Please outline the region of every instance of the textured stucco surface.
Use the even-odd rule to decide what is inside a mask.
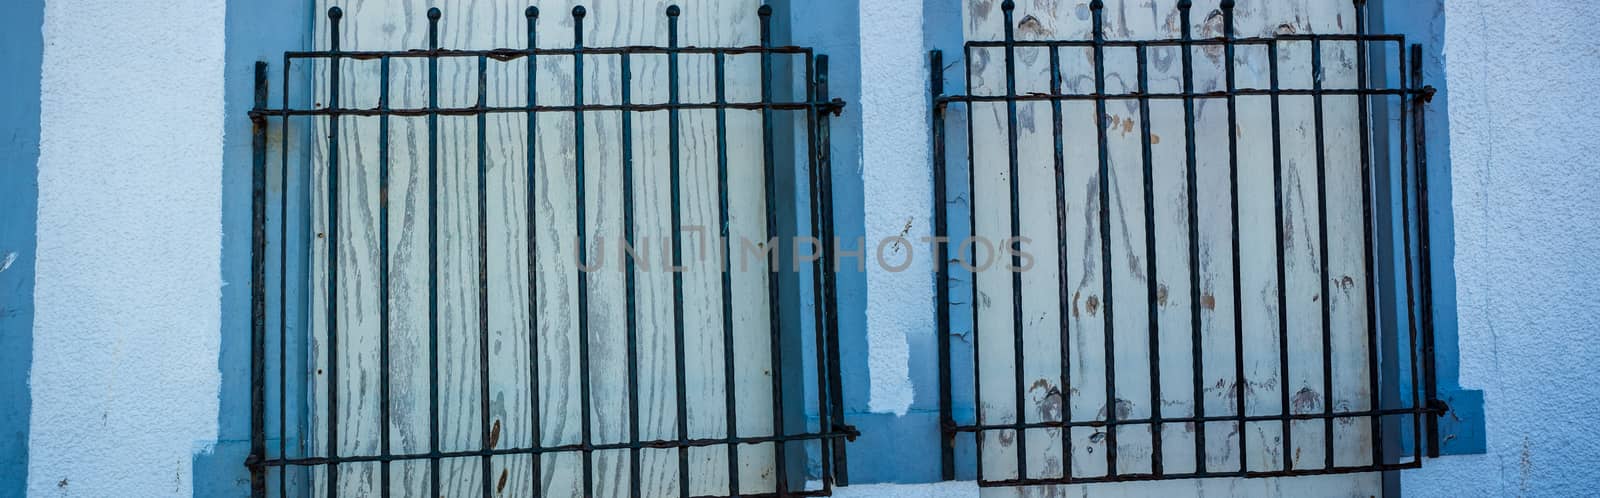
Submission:
[[[1600,74],[1600,3],[1548,0],[1515,5],[1484,0],[1446,1],[1445,67],[1451,90],[1449,106],[1453,178],[1446,179],[1454,190],[1455,238],[1460,325],[1461,381],[1463,387],[1484,389],[1488,454],[1456,456],[1426,462],[1422,470],[1404,473],[1403,488],[1407,496],[1471,497],[1482,496],[1590,496],[1600,479],[1600,450],[1590,409],[1600,402],[1600,384],[1594,381],[1594,365],[1600,365],[1600,346],[1593,340],[1600,294],[1594,283],[1600,268],[1593,249],[1600,244],[1600,226],[1593,217],[1600,206],[1600,118],[1600,96],[1594,93]]]
[[[904,415],[912,404],[915,392],[908,373],[911,353],[907,335],[932,330],[932,253],[922,239],[931,235],[932,198],[927,123],[929,110],[924,91],[927,85],[922,31],[923,21],[922,0],[877,0],[860,2],[862,85],[861,108],[864,132],[861,170],[865,199],[865,225],[868,274],[867,330],[871,412]]]
[[[192,453],[215,438],[217,421],[220,245],[224,3],[199,0],[132,2],[112,0],[53,1],[45,6],[43,40],[36,291],[28,484],[30,496],[189,496]]]

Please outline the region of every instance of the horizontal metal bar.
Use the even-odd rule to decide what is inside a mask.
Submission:
[[[860,435],[853,427],[847,426],[839,432],[796,434],[779,436],[693,439],[682,441],[676,439],[602,444],[575,444],[546,447],[532,447],[403,454],[386,456],[372,455],[337,457],[277,458],[265,460],[264,466],[269,467],[300,466],[312,466],[349,463],[406,461],[516,455],[536,455],[554,453],[572,453],[640,449],[672,449],[696,447],[724,446],[734,444],[751,445],[837,439],[851,440]]]
[[[481,50],[445,49],[421,49],[390,51],[292,51],[285,54],[289,59],[320,59],[333,58],[363,60],[385,58],[421,58],[486,57],[503,61],[512,60],[530,55],[594,55],[683,54],[728,55],[751,54],[789,54],[811,56],[813,52],[811,48],[794,46],[684,47],[675,48],[659,46],[620,46],[616,47],[550,48],[518,49],[504,48]]]
[[[1404,35],[1386,34],[1377,35],[1341,34],[1285,34],[1268,37],[1254,37],[1226,39],[1221,37],[1186,40],[1180,38],[1147,40],[1108,40],[1098,41],[1086,39],[1078,40],[1020,40],[1009,42],[1000,40],[988,41],[970,41],[965,44],[966,49],[981,48],[1003,48],[1009,45],[1020,48],[1027,47],[1045,48],[1050,47],[1123,47],[1127,48],[1144,47],[1183,46],[1204,47],[1230,45],[1241,46],[1262,46],[1284,42],[1339,41],[1366,42],[1391,42],[1403,44],[1405,39]]]
[[[740,110],[807,111],[815,109],[819,112],[837,113],[846,106],[841,99],[828,102],[775,102],[771,103],[749,102],[737,102],[721,103],[712,102],[644,104],[607,104],[508,106],[479,106],[448,108],[331,108],[309,109],[259,109],[249,112],[253,119],[282,116],[443,116],[475,116],[483,114],[514,113],[520,114],[545,112],[549,113],[598,112],[653,112],[677,110],[702,110],[733,109]]]
[[[1221,416],[1120,419],[1113,421],[1096,420],[1063,422],[1059,421],[1045,421],[1025,423],[965,425],[957,425],[944,428],[945,432],[981,432],[1007,430],[1021,430],[1059,428],[1064,426],[1073,427],[1103,427],[1139,425],[1191,423],[1240,422],[1279,422],[1286,418],[1290,420],[1328,420],[1346,418],[1376,417],[1406,415],[1438,415],[1444,412],[1432,407],[1408,408],[1324,413],[1291,414],[1286,417],[1282,414],[1241,416]]]
[[[1420,459],[1408,462],[1377,465],[1266,471],[1227,471],[1153,474],[1147,473],[1121,473],[1109,475],[1086,477],[1050,478],[1022,478],[998,480],[980,480],[978,484],[982,487],[1008,487],[1122,482],[1211,478],[1237,478],[1296,477],[1416,469],[1421,467]]]
[[[1248,96],[1386,96],[1424,95],[1427,89],[1389,89],[1379,88],[1319,89],[1275,89],[1241,88],[1234,91],[1155,93],[1140,94],[1136,92],[1100,95],[1095,93],[1075,94],[1055,94],[1038,92],[1018,95],[1014,97],[1003,95],[952,95],[939,97],[935,101],[936,105],[942,106],[952,103],[990,102],[994,103],[1036,101],[1042,102],[1057,101],[1138,100],[1225,99],[1229,97]]]

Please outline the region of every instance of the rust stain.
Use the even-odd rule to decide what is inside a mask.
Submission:
[[[1161,137],[1157,134],[1152,133],[1150,137],[1150,141],[1152,145],[1157,145],[1161,143]]]
[[[1015,442],[1016,435],[1015,431],[1000,431],[998,437],[999,442],[1002,447],[1009,447]]]
[[[503,468],[498,480],[496,488],[496,494],[498,495],[502,494],[507,484],[508,480],[508,470]]]
[[[1025,16],[1018,24],[1017,29],[1018,38],[1027,39],[1045,39],[1054,36],[1054,31],[1043,23],[1035,16],[1030,14]]]
[[[1206,293],[1201,296],[1200,302],[1201,306],[1205,309],[1210,310],[1214,310],[1216,306],[1215,296],[1210,293]]]
[[[1079,301],[1081,296],[1081,292],[1074,292],[1072,298],[1072,311],[1071,313],[1073,318],[1078,318],[1080,315],[1079,305]]]
[[[1100,305],[1100,301],[1098,296],[1090,296],[1087,300],[1085,306],[1087,313],[1092,316],[1096,314]]]
[[[497,419],[493,424],[491,429],[488,447],[492,450],[497,447],[501,431],[501,422]]]
[[[1159,284],[1156,296],[1157,306],[1164,307],[1168,304],[1167,303],[1169,292],[1168,286],[1164,284]]]

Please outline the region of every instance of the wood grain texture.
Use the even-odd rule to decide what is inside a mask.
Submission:
[[[388,226],[390,267],[390,452],[398,454],[474,450],[491,449],[581,444],[585,416],[594,445],[630,441],[628,367],[638,365],[639,440],[677,439],[678,429],[672,278],[664,263],[670,261],[669,137],[667,112],[632,114],[634,171],[637,323],[636,363],[627,354],[625,292],[621,113],[591,112],[584,115],[585,186],[575,185],[578,138],[572,113],[540,113],[532,127],[524,114],[438,118],[438,405],[438,441],[430,433],[429,355],[428,130],[426,117],[392,117],[387,138],[379,135],[379,117],[338,118],[339,197],[338,348],[330,350],[326,318],[327,238],[313,239],[312,394],[313,455],[326,455],[329,423],[337,424],[339,454],[380,454],[380,227]],[[705,230],[686,232],[683,308],[688,438],[726,438],[725,390],[736,391],[739,437],[772,435],[766,272],[759,266],[733,273],[735,378],[724,378],[720,274],[713,243],[718,217],[714,112],[681,112],[682,224]],[[318,0],[317,12],[342,7],[341,49],[396,50],[427,47],[427,8],[441,7],[440,46],[447,48],[481,49],[527,46],[525,3],[502,0]],[[730,223],[733,239],[765,240],[760,114],[728,111]],[[537,464],[528,455],[494,456],[487,478],[495,496],[582,496],[584,489],[581,453],[545,454]],[[667,45],[666,0],[593,0],[583,24],[586,46]],[[680,43],[685,46],[739,46],[759,43],[757,1],[681,0]],[[426,460],[394,463],[388,480],[394,496],[427,496],[433,478],[445,496],[478,496],[486,483],[480,457],[445,459],[435,477]],[[328,232],[330,131],[327,117],[295,123],[316,126],[310,164],[314,231]],[[467,107],[479,102],[477,58],[449,58],[438,61],[440,107]],[[526,104],[528,60],[488,60],[484,101],[493,107]],[[326,468],[313,469],[309,492],[322,497],[331,484],[344,496],[376,495],[381,485],[379,464],[345,464],[333,482]],[[575,102],[573,57],[541,56],[536,60],[538,104],[565,105]],[[586,414],[580,400],[577,229],[584,222],[589,244],[587,323],[590,401]],[[340,62],[340,107],[375,107],[379,96],[379,61]],[[426,107],[428,100],[426,59],[393,59],[389,87],[392,107]],[[690,449],[690,494],[727,494],[727,447]],[[640,450],[641,496],[677,496],[678,450]],[[620,103],[620,57],[589,56],[584,59],[584,103]],[[485,147],[488,343],[480,343],[477,185],[480,132]],[[593,453],[593,494],[626,497],[631,486],[629,450]],[[667,102],[668,57],[653,55],[631,59],[633,102]],[[741,493],[772,491],[775,477],[771,444],[739,447]],[[573,46],[573,1],[540,2],[539,47]],[[682,101],[711,101],[715,83],[711,58],[684,55],[679,63]],[[727,93],[730,101],[759,100],[759,57],[728,58]],[[389,146],[389,219],[380,219],[379,146]],[[313,94],[320,105],[329,105],[328,62],[318,62]],[[480,355],[487,350],[489,414],[481,413]],[[329,363],[338,364],[338,411],[328,413]],[[312,24],[317,48],[329,48],[328,21],[319,15]],[[586,190],[587,218],[578,221],[576,189]],[[527,232],[529,181],[532,185],[534,236]],[[529,179],[529,146],[536,160]],[[527,285],[531,265],[537,287]]]
[[[1322,413],[1327,393],[1337,412],[1369,409],[1358,126],[1355,97],[1327,97],[1322,105],[1327,223],[1319,219],[1314,115],[1311,97],[1281,99],[1284,220],[1289,379],[1280,378],[1278,291],[1270,98],[1239,96],[1234,120],[1222,98],[1195,101],[1199,292],[1191,288],[1183,102],[1157,101],[1149,104],[1148,140],[1137,100],[1111,101],[1106,106],[1110,263],[1103,261],[1096,109],[1092,102],[1062,102],[1060,109],[1065,217],[1057,232],[1054,112],[1049,103],[1019,103],[1016,109],[1020,228],[1036,264],[1022,275],[1023,363],[1015,363],[1011,273],[997,265],[977,276],[979,423],[1106,420],[1111,409],[1119,419],[1152,417],[1156,403],[1164,417],[1235,415],[1241,389],[1247,415],[1280,415],[1282,389],[1291,389],[1292,413]],[[1242,459],[1250,470],[1280,470],[1287,450],[1298,469],[1323,467],[1324,427],[1321,421],[1295,422],[1292,448],[1283,445],[1281,422],[1169,424],[1160,428],[1164,472],[1196,472],[1195,445],[1203,433],[1207,470],[1238,469]],[[1107,474],[1110,436],[1095,428],[1071,430],[1070,470],[1060,430],[992,431],[978,437],[985,479],[1087,477]],[[1199,496],[1224,493],[1255,496],[1365,496],[1380,493],[1376,474],[1289,479],[1220,479],[1111,485],[986,488],[983,496]],[[1007,144],[1010,115],[1005,103],[978,103],[972,109],[976,236],[998,241],[1011,235]],[[1354,6],[1347,2],[1241,0],[1235,9],[1237,36],[1354,32]],[[1020,1],[1011,17],[1016,40],[1093,39],[1088,1]],[[1106,39],[1179,38],[1181,30],[1177,1],[1129,2],[1111,0],[1104,11]],[[1117,473],[1151,473],[1155,431],[1146,426],[1123,426],[1115,433]],[[1370,419],[1341,419],[1334,424],[1333,457],[1340,466],[1370,464]],[[971,49],[969,92],[976,95],[1006,94],[1005,50]],[[967,40],[1004,40],[1004,18],[999,0],[968,0],[963,22]],[[1049,91],[1050,55],[1045,48],[1017,48],[1014,53],[1018,94]],[[1092,49],[1064,48],[1059,51],[1063,92],[1083,94],[1096,91]],[[1181,48],[1156,47],[1147,51],[1150,92],[1182,92]],[[1105,92],[1114,94],[1138,91],[1137,51],[1129,47],[1105,50]],[[1323,45],[1323,84],[1328,88],[1355,88],[1354,44]],[[1283,88],[1312,88],[1310,43],[1281,45],[1278,60]],[[1193,49],[1195,91],[1226,90],[1225,55],[1221,48]],[[1266,49],[1240,47],[1233,59],[1237,87],[1267,88],[1270,59]],[[1239,260],[1236,296],[1228,143],[1230,122],[1235,122],[1238,145]],[[1218,0],[1201,0],[1192,7],[1191,29],[1198,40],[1223,35]],[[1333,392],[1324,393],[1322,312],[1328,307]],[[1194,397],[1193,338],[1200,337],[1202,400]],[[1145,200],[1142,144],[1151,147],[1151,204]],[[1328,297],[1321,296],[1321,232],[1326,228]],[[1022,414],[1015,401],[1017,368],[1022,369]],[[1159,354],[1159,382],[1152,382],[1151,354]],[[1019,446],[1026,445],[1027,472],[1018,469]],[[1189,320],[1194,306],[1201,310],[1198,335]],[[1067,341],[1069,372],[1062,373],[1062,340]],[[1155,237],[1154,261],[1145,251],[1148,237]],[[1106,268],[1112,285],[1109,297],[1101,286]],[[1114,354],[1106,357],[1108,325]]]

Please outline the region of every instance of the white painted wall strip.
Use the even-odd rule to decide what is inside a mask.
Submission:
[[[221,215],[221,173],[224,78],[224,3],[196,0],[155,2],[49,1],[44,14],[36,295],[28,488],[30,496],[188,496],[192,493],[191,460],[197,445],[215,440],[217,430]]]
[[[861,169],[865,193],[865,245],[868,273],[868,363],[870,375],[870,411],[904,415],[915,397],[910,380],[908,333],[933,329],[931,270],[933,255],[921,239],[930,235],[931,189],[927,127],[928,112],[925,94],[926,76],[922,29],[922,0],[877,0],[860,2],[862,80],[863,154]]]

